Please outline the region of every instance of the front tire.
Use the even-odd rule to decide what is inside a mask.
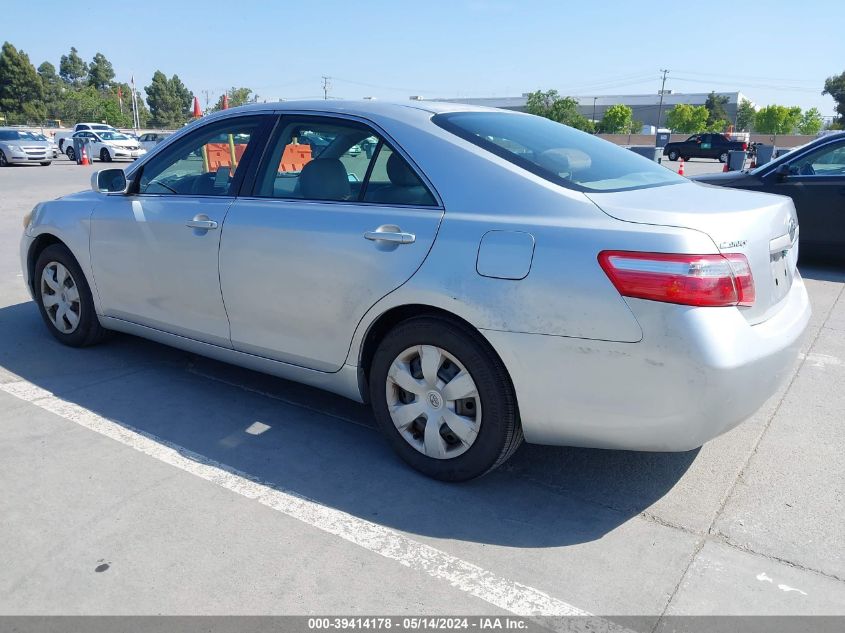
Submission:
[[[369,376],[371,402],[377,424],[391,445],[404,461],[417,470],[435,479],[454,482],[467,480],[480,476],[502,464],[516,451],[523,438],[516,399],[511,381],[500,359],[480,335],[462,324],[438,317],[418,317],[401,323],[388,333],[379,345],[374,355]]]
[[[722,163],[726,163],[728,160],[729,156],[728,152],[722,152],[718,157],[719,162]]]
[[[674,150],[670,150],[668,154],[668,157],[670,161],[677,161],[679,157],[679,155],[678,151]]]
[[[112,160],[111,154],[109,152],[106,148],[102,148],[100,154],[100,160],[103,162],[111,162]]]
[[[67,247],[60,244],[53,244],[44,249],[36,261],[33,278],[34,294],[41,314],[51,334],[63,344],[74,347],[82,347],[99,343],[108,333],[100,324],[95,311],[91,290],[79,265]]]
[[[51,165],[51,161],[46,161],[48,162],[41,162],[40,165],[43,166],[49,166]]]
[[[0,167],[6,167],[10,166],[10,163],[9,163],[7,158],[2,150],[0,150]]]

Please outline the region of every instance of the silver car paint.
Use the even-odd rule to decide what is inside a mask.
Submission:
[[[359,365],[364,337],[376,320],[394,306],[428,305],[452,312],[473,324],[489,339],[505,363],[516,388],[526,438],[530,441],[662,450],[684,450],[702,442],[751,414],[773,391],[797,354],[797,344],[809,318],[809,302],[799,276],[785,299],[769,311],[768,319],[755,326],[737,308],[692,308],[621,298],[595,261],[601,249],[719,253],[711,234],[694,225],[687,212],[670,213],[691,195],[699,210],[715,212],[729,199],[696,185],[674,185],[638,191],[588,196],[556,186],[430,124],[433,111],[453,111],[460,106],[427,104],[423,107],[344,102],[292,103],[224,111],[213,118],[268,111],[291,111],[359,117],[385,129],[433,184],[446,210],[431,251],[410,279],[371,305],[357,322],[342,325],[353,330],[344,365],[332,373],[312,367],[336,367],[336,340],[310,354],[306,345],[294,350],[274,349],[270,327],[258,304],[247,318],[263,322],[251,354],[204,342],[170,325],[140,325],[138,313],[104,316],[115,307],[95,299],[104,325],[336,392],[362,401]],[[67,242],[96,289],[105,277],[92,274],[87,250],[88,222],[93,206],[125,204],[121,197],[89,193],[42,204],[21,244],[23,258],[33,237],[47,231]],[[484,234],[493,229],[530,232],[536,243],[530,274],[522,281],[484,277],[476,272],[478,247]],[[240,282],[243,299],[260,296],[254,266],[239,252],[225,253],[228,225],[223,220],[220,263],[224,287]],[[312,299],[327,291],[343,272],[312,259],[311,279],[332,279],[324,288],[312,288]],[[629,194],[637,194],[630,208],[646,209],[651,194],[659,213],[650,219],[632,213],[621,221],[614,218]],[[751,211],[781,203],[730,191],[730,203]],[[140,165],[209,117],[174,134],[127,171],[130,179]],[[172,296],[181,283],[172,274],[161,277],[158,296]],[[398,282],[379,279],[379,287],[355,306],[359,309]],[[246,240],[246,229],[232,215],[232,239]],[[281,255],[275,263],[277,272],[288,271],[291,262]],[[753,244],[770,241],[748,225]],[[716,417],[703,414],[707,402],[714,402]],[[333,299],[329,312],[337,314],[343,303]],[[323,236],[314,234],[313,249],[321,248]],[[683,414],[688,401],[697,405],[688,415]],[[276,307],[285,305],[281,295],[273,295]],[[298,328],[306,321],[293,313]],[[287,362],[263,357],[271,353]],[[314,300],[309,311],[322,308]]]

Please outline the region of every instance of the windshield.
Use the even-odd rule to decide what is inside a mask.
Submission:
[[[682,183],[685,179],[654,162],[616,145],[559,123],[538,116],[498,112],[460,112],[436,115],[432,120],[445,129],[505,159],[557,184],[582,191],[618,191]]]
[[[107,131],[97,132],[101,139],[106,140],[129,140],[129,137],[121,133]]]

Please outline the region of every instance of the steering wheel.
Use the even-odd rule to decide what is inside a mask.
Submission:
[[[815,171],[811,163],[805,163],[799,167],[798,174],[801,175],[815,175]]]

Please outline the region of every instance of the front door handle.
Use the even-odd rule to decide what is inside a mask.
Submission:
[[[209,230],[218,228],[218,222],[208,219],[194,218],[194,219],[186,222],[186,226],[190,228],[201,230]]]
[[[397,230],[380,230],[365,232],[364,237],[368,240],[385,242],[393,244],[409,244],[414,243],[416,238],[414,234],[400,231],[397,226]]]

